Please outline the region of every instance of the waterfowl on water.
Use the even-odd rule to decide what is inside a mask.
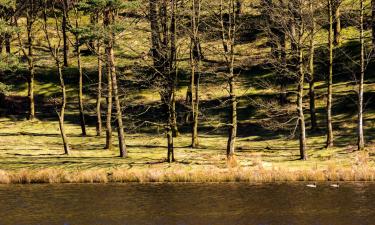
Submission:
[[[316,188],[317,187],[316,183],[312,183],[314,184],[308,184],[305,186],[312,188]]]
[[[337,183],[335,184],[331,184],[330,186],[334,188],[339,188],[339,184]]]

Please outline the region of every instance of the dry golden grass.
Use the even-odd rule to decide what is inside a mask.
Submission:
[[[114,169],[109,171],[101,170],[66,171],[61,169],[50,169],[30,170],[8,171],[0,170],[0,184],[51,183],[96,183],[137,182],[141,183],[154,182],[256,182],[260,183],[269,182],[323,181],[375,181],[375,168],[370,167],[363,165],[359,166],[353,165],[351,168],[339,169],[332,164],[325,169],[295,170],[284,168],[274,168],[270,169],[242,167],[220,169],[213,167],[209,167],[191,170],[177,166],[166,169],[157,168],[141,169]]]

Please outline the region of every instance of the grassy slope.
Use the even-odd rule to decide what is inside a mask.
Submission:
[[[77,169],[144,168],[168,168],[172,165],[161,163],[166,154],[165,139],[162,132],[158,135],[153,127],[151,132],[136,132],[132,129],[132,134],[127,134],[127,142],[129,150],[129,159],[118,159],[116,150],[110,152],[103,150],[104,138],[94,137],[95,128],[91,125],[89,129],[89,136],[84,138],[80,137],[80,130],[77,122],[76,89],[74,82],[76,72],[72,67],[66,71],[70,99],[67,129],[73,150],[72,156],[61,155],[62,150],[57,121],[53,118],[42,118],[43,113],[39,109],[40,120],[30,122],[14,117],[5,117],[0,119],[0,169],[11,170],[18,170],[22,168],[61,168],[71,170]],[[336,76],[334,90],[336,102],[334,111],[335,133],[337,147],[327,150],[323,149],[325,137],[321,133],[308,135],[308,147],[309,161],[305,162],[298,161],[298,140],[288,138],[284,132],[275,132],[259,127],[256,123],[260,115],[258,111],[249,106],[249,99],[275,94],[277,90],[260,88],[256,83],[261,79],[268,76],[267,72],[250,69],[242,71],[238,88],[238,94],[242,96],[240,107],[240,135],[237,153],[239,164],[244,167],[257,168],[261,167],[265,168],[310,169],[325,169],[334,166],[349,168],[354,165],[363,164],[373,167],[375,154],[370,142],[368,149],[370,154],[363,154],[351,151],[355,148],[355,107],[348,95],[356,87],[346,81],[341,81],[340,77]],[[188,147],[190,143],[190,137],[188,133],[184,133],[175,140],[177,163],[171,167],[181,167],[187,170],[206,167],[221,168],[226,168],[225,154],[226,136],[224,132],[215,132],[215,123],[225,118],[225,111],[219,109],[206,115],[202,119],[202,125],[211,128],[201,132],[200,141],[202,148],[194,150]],[[141,30],[148,26],[142,22],[135,26],[122,37],[118,43],[117,54],[117,62],[120,67],[125,67],[140,61],[138,57],[142,51],[147,51],[148,34]],[[35,91],[41,102],[45,101],[59,91],[54,71],[47,69],[52,63],[43,51],[38,51],[38,73]],[[264,57],[266,50],[263,39],[256,39],[255,41],[244,43],[238,46],[238,66],[244,65],[253,58]],[[157,103],[159,98],[157,93],[151,89],[138,90],[132,87],[128,93],[127,104],[140,104],[149,105]],[[203,82],[202,91],[202,101],[210,101],[226,97],[225,84],[212,82],[207,84]],[[324,96],[325,90],[323,81],[318,81],[317,86],[319,121],[320,127],[324,128]],[[83,60],[87,72],[86,83],[95,80],[95,57],[85,56]],[[369,107],[366,113],[366,130],[367,140],[371,141],[375,114],[373,108]],[[13,95],[26,95],[26,87],[23,82],[19,82],[14,86]],[[93,107],[94,99],[87,95],[86,100],[88,114],[93,114]],[[352,27],[343,30],[343,36],[350,37],[356,37],[357,31]],[[178,100],[183,102],[186,86],[182,85],[179,90]],[[320,44],[324,44],[326,33],[321,31],[319,38]],[[371,82],[366,88],[367,93],[372,93],[375,87]],[[211,59],[217,59],[214,53],[207,53],[207,57]],[[187,68],[187,62],[181,62],[182,69]],[[73,67],[75,62],[71,54],[71,63]],[[218,45],[218,42],[210,42],[209,45]],[[291,85],[290,90],[295,88]]]

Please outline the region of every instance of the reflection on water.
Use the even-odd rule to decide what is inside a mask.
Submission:
[[[234,184],[102,184],[26,185],[0,185],[0,225],[14,224],[71,225],[113,225],[117,224],[130,225],[255,225],[268,225],[272,224],[283,225],[375,225],[375,184],[342,184],[339,189],[330,188],[328,184],[319,184],[316,189],[306,187],[304,183],[286,184],[255,185],[240,183]]]

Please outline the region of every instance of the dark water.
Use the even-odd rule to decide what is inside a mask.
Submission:
[[[238,183],[240,184],[107,184],[89,185],[77,184],[55,185],[0,185],[0,225],[14,224],[83,225],[108,225],[121,224],[128,225],[256,225],[268,225],[272,224],[285,225],[375,225],[375,184],[342,184],[339,189],[330,188],[328,184],[318,184],[318,189],[308,188],[303,183],[287,184],[255,185]]]

